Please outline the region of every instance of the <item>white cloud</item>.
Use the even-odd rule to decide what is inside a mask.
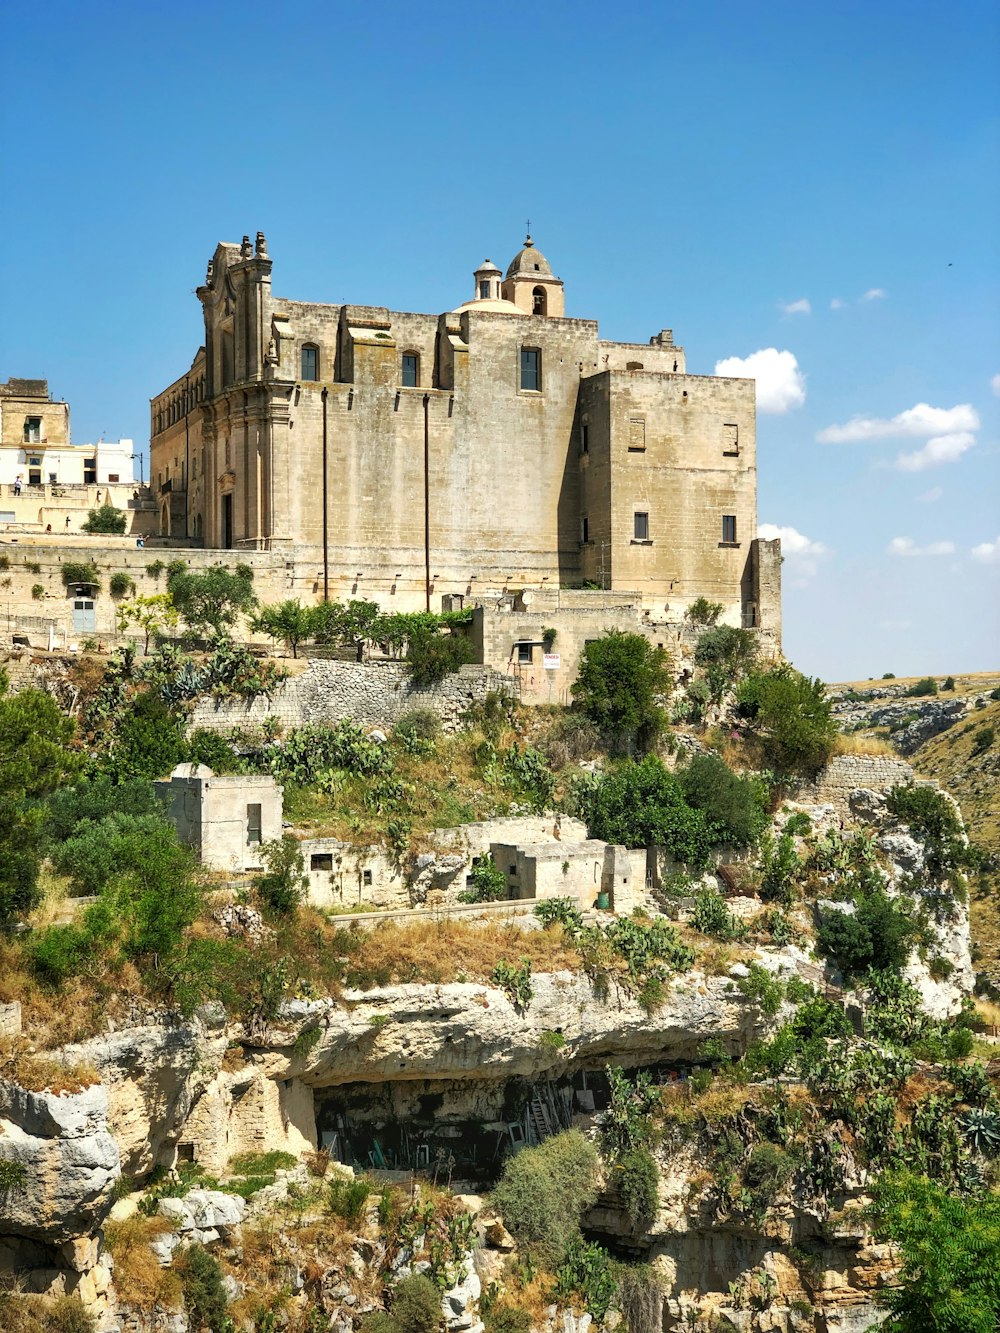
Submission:
[[[792,587],[801,587],[816,574],[820,558],[830,554],[829,548],[821,541],[812,540],[792,527],[763,523],[758,526],[758,536],[766,540],[781,539],[782,554],[788,564],[788,579]]]
[[[910,537],[896,537],[891,540],[887,548],[887,554],[894,556],[914,557],[919,556],[942,556],[954,554],[956,545],[950,541],[942,541],[932,542],[921,548]]]
[[[830,310],[839,310],[844,308],[846,304],[842,299],[836,297],[830,300]]]
[[[812,313],[812,309],[810,301],[806,298],[801,298],[791,302],[779,302],[778,307],[785,315],[804,314],[808,315]]]
[[[921,493],[917,498],[919,502],[926,503],[931,503],[936,501],[941,498],[944,493],[942,486],[934,486],[925,492]]]
[[[825,443],[844,443],[886,438],[917,438],[946,435],[977,430],[980,424],[979,416],[970,404],[961,404],[949,409],[931,407],[928,403],[919,403],[889,419],[856,416],[844,425],[834,425],[819,432],[816,439]]]
[[[972,548],[971,553],[973,559],[984,564],[1000,564],[1000,535],[994,541],[981,543]]]
[[[1000,372],[992,377],[990,382],[993,393],[1000,398]]]
[[[887,296],[887,290],[880,288],[871,288],[866,291],[860,299],[863,302],[869,302],[875,300],[885,299]]]
[[[895,466],[899,471],[918,472],[929,468],[956,461],[970,448],[975,444],[975,436],[970,432],[965,431],[931,438],[921,449],[910,453],[902,453],[897,456]]]
[[[803,404],[806,396],[805,379],[792,352],[785,350],[780,351],[772,347],[759,350],[745,358],[731,357],[718,361],[715,366],[715,375],[742,378],[756,379],[757,406],[760,412],[779,415]]]

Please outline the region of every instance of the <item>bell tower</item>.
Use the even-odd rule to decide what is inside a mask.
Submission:
[[[534,245],[532,238],[528,233],[522,248],[515,256],[508,268],[502,287],[502,295],[526,314],[558,318],[564,317],[564,286],[561,280],[553,276],[550,266],[544,255]]]

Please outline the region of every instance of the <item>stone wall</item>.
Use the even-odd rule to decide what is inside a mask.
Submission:
[[[517,684],[490,668],[470,664],[433,685],[417,686],[412,683],[408,666],[400,662],[359,663],[313,659],[305,672],[284,682],[270,695],[259,696],[250,703],[201,701],[193,712],[190,727],[224,731],[237,726],[258,725],[273,716],[287,729],[313,722],[333,723],[345,718],[367,727],[391,728],[404,714],[418,708],[435,711],[446,730],[455,730],[464,711],[491,692],[517,693]]]
[[[903,760],[881,755],[863,755],[847,754],[834,757],[820,774],[815,784],[804,789],[801,794],[803,800],[846,808],[851,791],[860,788],[886,792],[893,787],[914,781],[914,772],[911,766]]]

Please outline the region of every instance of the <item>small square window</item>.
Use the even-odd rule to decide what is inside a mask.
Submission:
[[[419,379],[419,357],[414,354],[404,354],[402,358],[401,381],[403,387],[417,387]]]
[[[541,353],[539,349],[533,348],[522,348],[520,355],[520,386],[523,391],[541,391]]]
[[[301,380],[306,381],[317,381],[319,377],[319,351],[315,346],[306,345],[301,348]]]
[[[634,527],[633,540],[637,541],[644,542],[649,540],[649,517],[648,512],[635,512],[633,517],[634,519]]]
[[[724,515],[722,519],[722,540],[723,544],[736,544],[737,540],[737,523],[736,516],[730,515]]]
[[[533,660],[533,646],[529,643],[519,643],[517,646],[517,659],[519,664],[531,664]]]

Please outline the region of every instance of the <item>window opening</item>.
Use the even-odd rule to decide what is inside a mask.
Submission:
[[[317,381],[319,377],[319,356],[318,347],[306,345],[301,348],[301,380],[306,381]]]
[[[415,354],[403,354],[402,359],[402,387],[417,387],[419,379],[419,357]]]
[[[518,657],[518,664],[523,665],[531,665],[533,658],[533,646],[529,643],[520,643],[517,645]]]
[[[580,450],[581,454],[589,454],[589,431],[587,423],[582,423],[580,427]]]
[[[540,385],[541,353],[539,349],[531,348],[522,348],[520,355],[520,386],[523,391],[540,391]]]
[[[734,423],[725,423],[723,426],[723,453],[727,456],[738,456],[739,452],[738,425]]]
[[[369,869],[363,870],[363,884],[366,886],[372,886],[373,882],[373,872]]]
[[[644,452],[646,447],[645,426],[645,420],[640,418],[632,418],[629,422],[629,433],[628,452]]]
[[[722,519],[722,542],[725,544],[736,544],[737,540],[737,523],[736,516],[730,515],[724,515]]]
[[[42,419],[39,417],[26,417],[24,425],[23,441],[27,443],[34,443],[41,442],[41,429]]]
[[[489,280],[481,280],[479,284],[479,294],[481,299],[488,299],[490,294],[490,285]]]
[[[533,309],[533,315],[546,315],[547,311],[546,293],[542,287],[537,287],[533,289],[532,297]]]
[[[589,517],[585,515],[581,517],[581,539],[582,543],[587,544],[589,541]]]
[[[262,843],[262,805],[258,803],[247,804],[247,842],[251,845]]]
[[[634,541],[649,541],[649,517],[648,512],[634,512]]]
[[[333,871],[333,857],[332,853],[313,853],[310,857],[310,870],[315,871]]]

